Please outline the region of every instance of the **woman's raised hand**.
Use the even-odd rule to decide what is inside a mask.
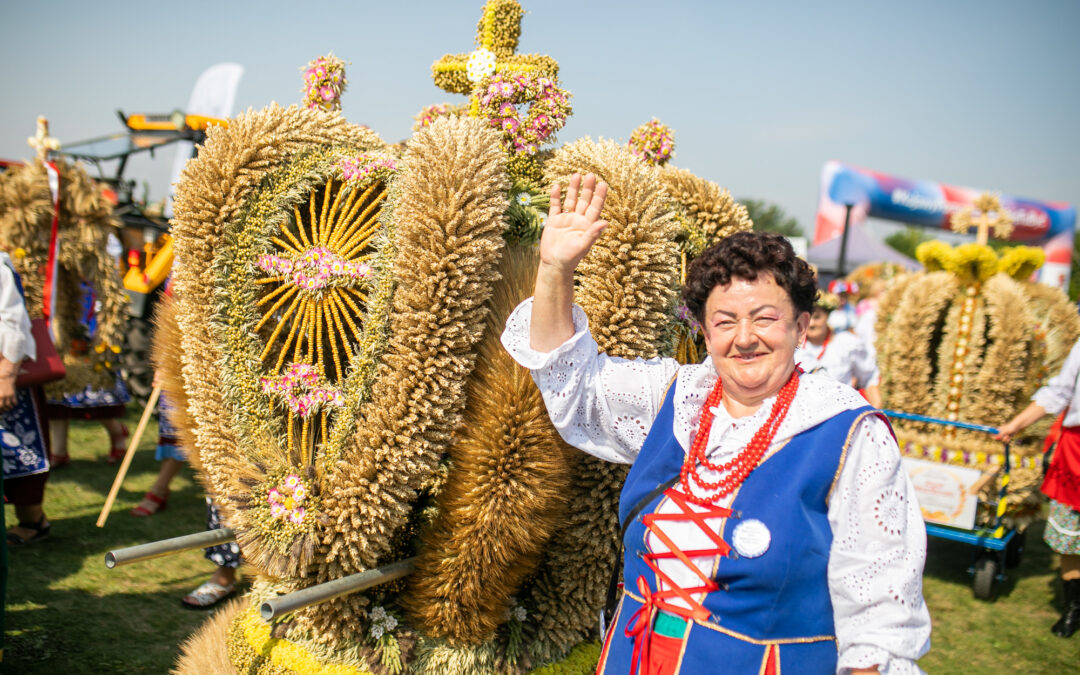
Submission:
[[[583,178],[575,173],[570,179],[565,200],[560,206],[561,185],[556,183],[551,186],[549,214],[542,233],[539,250],[542,265],[548,265],[564,273],[572,273],[608,224],[600,218],[608,187],[602,180],[598,185],[595,174],[589,173]]]

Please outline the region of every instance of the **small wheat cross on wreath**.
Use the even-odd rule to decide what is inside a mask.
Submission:
[[[995,195],[987,193],[983,193],[973,202],[973,206],[966,207],[954,213],[950,219],[950,226],[952,230],[961,233],[967,233],[971,227],[977,228],[977,244],[986,245],[988,241],[990,228],[993,228],[995,236],[999,238],[1008,238],[1013,231],[1013,222],[1011,216],[1001,207],[999,198]]]
[[[49,129],[48,119],[40,115],[37,119],[37,127],[35,136],[28,138],[28,144],[36,150],[38,159],[43,163],[46,161],[49,152],[59,150],[61,145],[59,140],[48,135]]]
[[[521,21],[524,11],[516,0],[488,0],[484,7],[475,42],[478,48],[469,54],[446,54],[432,65],[432,75],[436,86],[451,93],[471,95],[470,115],[476,116],[479,111],[479,102],[474,90],[479,83],[494,74],[511,74],[522,73],[538,77],[558,78],[558,63],[550,56],[531,54],[523,55],[515,54],[521,30]]]

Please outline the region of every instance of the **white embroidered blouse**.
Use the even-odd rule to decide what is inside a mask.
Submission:
[[[1068,406],[1068,410],[1064,422],[1064,426],[1069,427],[1080,426],[1080,387],[1078,383],[1080,379],[1080,340],[1072,348],[1066,359],[1061,371],[1053,377],[1042,387],[1033,394],[1032,401],[1038,404],[1048,413],[1057,415]]]
[[[0,250],[0,354],[9,361],[17,364],[25,358],[36,359],[36,347],[31,330],[31,322],[22,297],[19,293],[8,255]]]
[[[794,359],[808,373],[814,373],[816,368],[820,368],[823,373],[844,384],[850,384],[853,378],[862,386],[878,383],[879,377],[874,357],[863,340],[853,333],[845,331],[834,331],[823,345],[815,345],[809,342],[797,350]]]
[[[920,673],[915,661],[928,651],[931,623],[922,595],[921,579],[926,547],[925,529],[909,479],[901,466],[898,448],[884,421],[871,415],[859,423],[827,510],[834,538],[828,564],[828,579],[839,653],[838,672],[878,665],[882,674]],[[673,433],[684,451],[690,448],[702,406],[717,377],[711,362],[681,366],[673,359],[628,360],[603,355],[589,333],[586,316],[579,306],[573,308],[575,336],[548,354],[530,348],[529,331],[532,299],[525,300],[508,319],[501,343],[518,363],[530,369],[545,401],[552,422],[566,442],[603,460],[632,464],[663,401],[669,382],[676,376]],[[841,412],[867,405],[854,390],[829,378],[806,373],[801,377],[799,390],[770,447],[770,453],[793,436]],[[706,450],[711,462],[722,463],[740,452],[767,417],[775,399],[768,399],[754,415],[733,419],[722,405],[714,408],[715,416]],[[664,530],[683,551],[709,547],[706,535],[691,522]],[[691,587],[700,580],[677,559],[665,560],[665,572],[678,584]],[[711,562],[712,557],[693,560],[699,567]],[[656,551],[664,547],[654,539],[649,544]],[[704,470],[705,480],[717,478]]]

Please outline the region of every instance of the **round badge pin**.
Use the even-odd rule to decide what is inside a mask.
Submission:
[[[762,521],[755,519],[749,519],[739,523],[734,529],[732,537],[733,546],[741,557],[754,558],[761,556],[768,550],[771,542],[771,534],[768,528]]]

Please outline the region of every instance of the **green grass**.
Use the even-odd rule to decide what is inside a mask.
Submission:
[[[168,509],[152,518],[139,519],[127,515],[155,478],[158,464],[152,459],[157,426],[148,428],[105,529],[94,525],[117,468],[104,462],[108,438],[100,424],[72,423],[70,446],[75,462],[51,475],[44,505],[54,525],[50,539],[10,552],[3,673],[165,673],[171,668],[179,644],[207,615],[180,608],[179,598],[204,580],[214,568],[198,550],[107,571],[102,561],[106,550],[201,531],[205,526],[204,496],[186,469],[174,481]],[[1048,632],[1061,610],[1060,585],[1055,582],[1057,560],[1041,540],[1041,522],[1030,533],[1024,559],[1005,582],[995,603],[973,600],[967,569],[973,549],[966,545],[931,539],[924,590],[934,624],[933,649],[919,664],[929,673],[1076,673],[1080,646],[1080,634],[1064,641]],[[13,523],[13,508],[6,506],[6,519]],[[133,431],[137,420],[132,414],[126,422]]]
[[[157,430],[155,422],[148,426],[104,529],[94,525],[119,466],[106,463],[108,435],[99,423],[72,422],[69,443],[73,463],[52,473],[47,485],[44,507],[53,526],[49,539],[9,551],[9,563],[3,672],[17,673],[167,673],[175,657],[177,646],[207,615],[180,607],[180,598],[208,577],[215,567],[198,550],[108,570],[103,561],[107,550],[205,530],[205,504],[202,492],[186,467],[173,481],[167,509],[150,518],[135,518],[128,513],[150,486],[159,470],[153,454]],[[7,524],[14,524],[14,507],[4,506]],[[133,432],[138,419],[131,414],[125,422]]]
[[[1066,640],[1052,635],[1049,630],[1062,611],[1062,589],[1057,577],[1058,559],[1042,540],[1043,521],[1032,525],[1027,534],[1027,545],[1019,568],[1007,570],[1008,578],[999,587],[999,596],[992,602],[974,600],[971,590],[971,576],[966,572],[972,561],[973,546],[939,539],[930,539],[923,592],[933,621],[932,648],[919,664],[927,673],[1040,673],[1053,674],[1076,673],[1080,667],[1080,634]]]

